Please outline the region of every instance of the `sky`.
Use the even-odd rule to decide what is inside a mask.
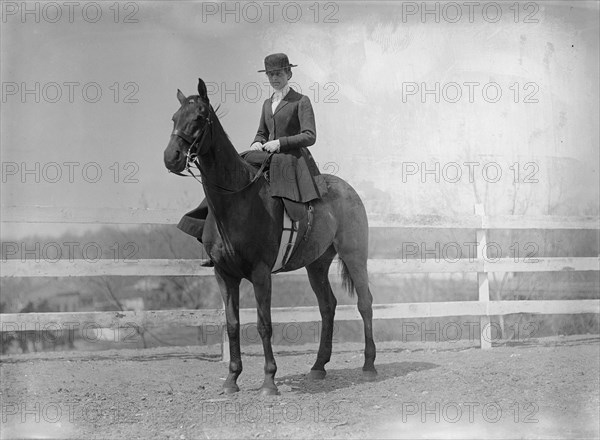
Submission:
[[[272,94],[261,72],[266,54],[284,51],[295,65],[291,86],[310,97],[316,114],[317,142],[311,150],[322,172],[332,172],[349,181],[365,199],[370,214],[469,214],[475,202],[483,202],[489,214],[546,214],[577,215],[598,212],[599,29],[598,2],[503,2],[499,10],[485,2],[470,11],[463,3],[433,3],[428,13],[421,2],[243,2],[221,3],[184,1],[82,2],[71,10],[63,2],[45,3],[1,2],[1,78],[0,153],[2,165],[2,212],[13,206],[51,206],[75,208],[167,208],[183,214],[202,200],[202,190],[195,181],[168,174],[161,159],[172,129],[171,117],[178,107],[177,88],[187,95],[195,94],[199,76],[207,83],[212,104],[221,104],[222,124],[239,152],[248,148],[257,129],[262,101]],[[1,237],[60,232],[70,225],[2,223]]]

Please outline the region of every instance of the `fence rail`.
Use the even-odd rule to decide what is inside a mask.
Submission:
[[[204,309],[192,310],[178,309],[176,310],[142,311],[85,312],[27,313],[0,314],[0,324],[5,331],[35,330],[50,324],[64,328],[72,327],[76,323],[93,323],[99,327],[115,329],[136,325],[142,327],[199,327],[225,324],[224,309]],[[374,319],[422,318],[463,316],[476,317],[485,315],[494,316],[522,313],[535,314],[567,314],[600,313],[600,301],[596,300],[529,300],[525,301],[491,301],[487,303],[476,301],[378,304],[373,305]],[[315,307],[294,307],[272,308],[273,323],[296,323],[317,322],[321,320],[319,308]],[[362,320],[355,305],[337,305],[335,317],[338,321]],[[240,324],[256,323],[256,308],[240,309]]]
[[[451,216],[431,215],[417,215],[409,217],[392,214],[388,215],[369,215],[369,227],[375,227],[465,229],[600,229],[600,221],[599,217],[587,216],[572,217],[564,216],[491,216],[472,214],[467,214]],[[182,216],[181,210],[165,209],[117,208],[91,208],[69,207],[39,206],[3,206],[1,223],[62,223],[85,224],[176,224]]]
[[[517,216],[486,216],[479,204],[474,215],[448,217],[440,216],[369,216],[370,227],[466,229],[476,230],[477,246],[477,258],[449,260],[393,259],[370,259],[368,263],[369,273],[376,274],[430,273],[477,273],[479,294],[478,301],[384,304],[374,304],[374,319],[426,318],[431,317],[473,316],[480,317],[481,348],[491,348],[491,316],[520,313],[541,314],[563,314],[600,313],[600,300],[512,301],[490,301],[488,272],[523,272],[600,271],[600,257],[571,257],[531,258],[518,261],[512,258],[489,258],[486,253],[487,229],[600,230],[600,222],[597,217]],[[0,277],[142,276],[211,276],[214,270],[200,267],[197,259],[146,259],[130,261],[104,259],[92,261],[81,260],[61,261],[25,261],[8,259],[0,263]],[[1,331],[29,330],[30,326],[78,322],[93,322],[101,327],[116,328],[133,324],[143,326],[185,326],[224,325],[224,310],[210,310],[177,310],[149,311],[0,314]],[[110,224],[175,224],[182,213],[171,210],[161,210],[100,208],[96,209],[3,206],[2,223],[77,223]],[[273,308],[273,322],[280,323],[321,321],[318,307]],[[357,320],[361,318],[355,306],[338,306],[336,312],[337,320]],[[256,317],[255,309],[242,309],[239,316],[242,324],[254,322]],[[278,275],[304,274],[303,269]],[[337,273],[338,267],[333,264],[330,273]]]
[[[142,259],[135,261],[128,261],[108,259],[92,260],[74,259],[70,261],[62,260],[57,262],[13,259],[0,262],[2,277],[76,277],[99,276],[210,276],[214,274],[212,269],[200,267],[200,259]],[[533,258],[523,259],[505,258],[485,260],[476,258],[424,260],[420,259],[369,259],[368,264],[368,271],[373,274],[435,273],[512,272],[585,271],[599,270],[600,257],[555,257],[551,258]],[[276,275],[306,275],[304,268]],[[338,266],[335,262],[330,269],[330,274],[338,274]]]

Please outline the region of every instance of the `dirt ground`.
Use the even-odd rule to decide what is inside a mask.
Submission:
[[[599,438],[599,411],[600,338],[596,335],[536,339],[513,346],[502,346],[484,351],[468,343],[379,343],[376,365],[380,374],[374,382],[362,380],[362,343],[336,343],[325,381],[314,382],[305,378],[316,356],[316,344],[291,347],[275,347],[278,366],[277,382],[281,396],[261,397],[257,390],[262,382],[263,357],[259,346],[244,347],[244,370],[238,382],[242,391],[232,396],[222,394],[221,389],[228,367],[217,359],[217,347],[179,347],[91,352],[60,352],[11,355],[3,357],[1,366],[2,438],[167,438],[171,439],[264,438]]]

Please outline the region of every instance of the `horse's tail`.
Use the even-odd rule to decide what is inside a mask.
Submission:
[[[355,293],[355,284],[350,274],[350,272],[345,262],[340,258],[339,260],[341,263],[339,267],[340,269],[340,275],[342,279],[342,286],[348,293],[350,297],[353,297]]]

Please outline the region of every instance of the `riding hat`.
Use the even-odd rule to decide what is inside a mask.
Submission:
[[[290,64],[287,55],[283,53],[272,54],[267,56],[264,61],[265,70],[260,70],[257,72],[270,72],[280,70],[286,68],[293,67],[297,67],[297,65]]]

